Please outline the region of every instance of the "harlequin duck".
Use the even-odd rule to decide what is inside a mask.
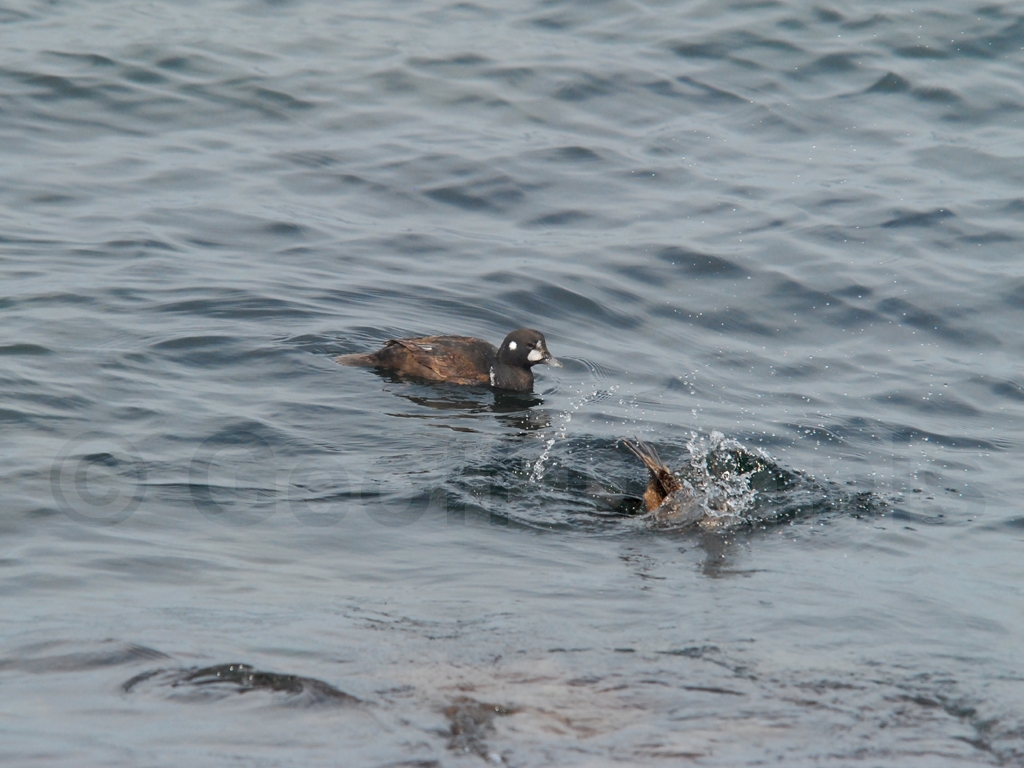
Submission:
[[[636,438],[634,443],[623,440],[624,445],[645,464],[651,478],[643,497],[647,512],[646,517],[660,523],[667,523],[677,527],[695,524],[705,530],[714,530],[737,518],[724,516],[706,509],[703,498],[689,481],[678,479],[660,459],[654,448]]]
[[[636,439],[635,444],[623,439],[623,444],[644,463],[649,472],[650,480],[643,497],[647,511],[652,512],[658,509],[670,495],[683,489],[683,485],[661,460],[654,448],[640,440]]]
[[[532,390],[534,379],[531,366],[542,363],[561,368],[561,363],[549,353],[543,333],[532,329],[519,329],[508,334],[498,349],[483,339],[459,336],[434,336],[388,340],[376,353],[343,355],[335,358],[336,362],[346,365],[373,367],[431,381],[442,381],[462,385],[488,385],[494,389],[526,392]]]

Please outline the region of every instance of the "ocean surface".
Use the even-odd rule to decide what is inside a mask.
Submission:
[[[1024,766],[1024,75],[1024,8],[1012,2],[557,2],[110,2],[15,0],[0,8],[0,763],[23,766],[664,766]],[[404,380],[332,361],[397,336],[455,333],[498,341],[517,327],[540,328],[564,369],[540,367],[530,396]],[[702,473],[708,511],[732,505],[728,525],[665,525],[638,514],[647,473],[621,440],[644,439],[676,470]]]

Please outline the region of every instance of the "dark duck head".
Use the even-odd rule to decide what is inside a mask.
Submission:
[[[492,388],[519,391],[528,391],[532,389],[534,378],[531,368],[537,364],[545,364],[555,367],[562,367],[561,363],[551,355],[547,347],[544,335],[539,331],[532,329],[519,329],[508,334],[497,351],[496,358],[489,371],[489,381]]]

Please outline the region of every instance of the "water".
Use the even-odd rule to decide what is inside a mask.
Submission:
[[[1024,16],[1014,4],[608,3],[10,3],[0,10],[0,424],[1,760],[18,765],[604,765],[609,764],[961,766],[1024,765],[1021,450],[1024,424],[1021,112]],[[534,395],[518,397],[386,378],[330,360],[400,334],[465,333],[496,341],[517,326],[541,328],[564,370],[540,369]],[[675,469],[720,438],[770,462],[787,482],[755,488],[742,524],[718,531],[662,526],[636,516],[645,472],[619,440],[643,438]]]

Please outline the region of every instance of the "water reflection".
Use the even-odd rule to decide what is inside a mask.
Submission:
[[[481,387],[463,387],[444,383],[436,384],[417,382],[386,372],[378,374],[394,386],[384,388],[387,392],[416,405],[459,418],[470,418],[482,414],[495,414],[498,422],[513,430],[530,432],[549,428],[553,422],[550,412],[532,410],[544,404],[544,399],[533,393],[494,391]],[[392,413],[388,415],[403,418],[431,419],[437,417],[429,412],[405,413]],[[480,431],[466,426],[451,426],[455,431],[474,432]]]

